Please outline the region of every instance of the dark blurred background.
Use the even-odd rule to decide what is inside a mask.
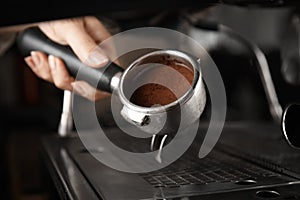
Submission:
[[[216,63],[222,75],[227,92],[228,104],[227,121],[269,121],[273,120],[270,114],[266,97],[257,68],[254,64],[252,56],[235,40],[217,32],[205,30],[195,26],[187,20],[187,16],[196,19],[203,19],[225,24],[259,46],[266,55],[279,99],[283,107],[292,102],[300,102],[300,95],[297,76],[300,56],[299,51],[300,25],[297,6],[268,7],[260,6],[239,6],[218,4],[214,5],[202,5],[190,6],[173,9],[151,9],[147,12],[138,10],[132,11],[113,12],[96,15],[102,20],[113,34],[132,28],[147,26],[156,26],[174,29],[190,35],[206,48]],[[36,77],[26,65],[14,42],[0,55],[0,176],[1,199],[56,199],[55,190],[46,168],[43,163],[40,138],[47,134],[56,134],[62,107],[63,92],[52,85]],[[285,66],[295,66],[295,71],[287,77]],[[35,20],[28,17],[28,23]],[[14,23],[13,19],[7,22]]]

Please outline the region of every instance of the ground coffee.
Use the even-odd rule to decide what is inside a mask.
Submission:
[[[183,65],[177,64],[173,64],[168,66],[169,70],[158,71],[152,72],[154,73],[150,75],[160,80],[169,83],[166,85],[171,85],[172,89],[160,84],[152,83],[148,83],[143,85],[135,90],[131,96],[130,101],[135,104],[144,107],[150,107],[157,104],[162,105],[166,105],[175,101],[184,94],[185,94],[190,87],[194,77],[193,71],[189,68]],[[174,69],[181,74],[176,73],[174,74]]]

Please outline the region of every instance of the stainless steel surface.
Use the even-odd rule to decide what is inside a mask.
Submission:
[[[110,86],[112,91],[117,90],[119,85],[119,83],[122,73],[118,73],[114,75],[111,80],[111,86]]]
[[[295,149],[300,150],[300,145],[299,128],[299,124],[298,120],[297,120],[300,115],[300,105],[298,104],[290,104],[285,108],[282,119],[281,126],[283,134],[287,142],[291,147]]]
[[[283,110],[279,102],[275,87],[272,78],[267,60],[264,54],[258,46],[254,43],[248,40],[230,28],[224,25],[219,25],[219,30],[229,34],[236,38],[247,46],[248,46],[250,50],[252,50],[255,57],[256,57],[259,74],[264,88],[269,105],[270,112],[273,118],[280,124]]]
[[[181,26],[182,31],[185,32],[197,40],[201,41],[201,44],[207,49],[213,49],[217,47],[219,42],[221,44],[225,44],[229,41],[233,47],[234,44],[237,51],[243,52],[243,54],[247,54],[250,50],[251,55],[253,55],[255,59],[255,66],[257,67],[258,71],[268,103],[270,113],[273,119],[280,124],[283,111],[282,107],[279,101],[278,97],[272,77],[270,71],[270,67],[264,53],[256,43],[251,40],[246,36],[243,35],[238,31],[233,30],[232,28],[226,25],[213,20],[203,20],[203,16],[197,16],[197,14],[184,13],[184,19]],[[228,36],[234,40],[232,41],[228,40]],[[210,32],[214,30],[214,33]],[[209,33],[206,32],[208,29]],[[223,36],[224,33],[226,37]],[[200,36],[204,35],[204,37]]]
[[[284,175],[289,173],[286,171],[282,171],[282,175],[276,178],[272,176],[268,177],[255,179],[257,183],[250,185],[239,185],[234,182],[227,182],[211,183],[199,185],[189,185],[178,188],[155,188],[150,185],[146,185],[138,174],[121,173],[106,166],[95,160],[82,145],[78,137],[73,137],[61,138],[50,135],[43,138],[43,146],[46,153],[45,155],[49,168],[53,171],[52,176],[57,178],[57,187],[62,191],[62,195],[68,196],[72,199],[131,199],[155,199],[152,195],[159,195],[163,193],[166,199],[174,200],[187,199],[229,199],[233,200],[248,199],[262,199],[254,194],[259,191],[264,190],[277,191],[280,195],[280,199],[299,199],[299,181],[290,182],[288,177]],[[280,131],[275,131],[265,124],[242,124],[231,124],[225,130],[226,132],[221,139],[221,144],[234,141],[230,145],[245,146],[245,144],[251,145],[252,149],[263,148],[271,150],[277,149],[276,156],[278,160],[278,152],[285,153],[289,153],[287,148],[281,148],[285,145],[278,145],[278,142],[285,143],[275,138],[270,140],[270,135],[280,136]],[[288,157],[289,162],[296,162],[299,157],[299,152],[296,155]],[[276,169],[266,163],[269,159],[259,166],[267,166],[275,170],[279,173],[280,169]],[[239,155],[243,155],[243,151],[235,150],[236,159],[240,159]],[[235,141],[231,139],[240,137],[245,139],[243,144],[241,145],[238,140]],[[227,156],[217,156],[218,159],[226,159],[228,155],[225,150],[221,152]],[[143,198],[132,198],[133,193],[143,196]],[[259,157],[263,158],[266,155],[258,154],[256,155],[252,158]],[[149,188],[148,193],[143,193],[145,187]],[[268,140],[268,146],[260,145]],[[198,167],[204,167],[200,163],[205,161],[201,159]],[[256,134],[247,134],[243,131],[248,131]],[[215,166],[224,169],[226,165]],[[113,129],[108,134],[115,135]],[[277,130],[278,126],[270,125]],[[243,168],[251,169],[247,165]],[[250,163],[259,163],[257,160]],[[271,131],[271,135],[266,131],[267,130]],[[258,137],[261,142],[257,142]],[[244,150],[250,150],[240,147]],[[169,197],[171,195],[178,197]]]
[[[64,93],[63,101],[63,105],[61,117],[59,124],[58,131],[59,136],[64,137],[68,135],[72,130],[73,123],[72,110],[72,95],[71,91],[65,90]]]
[[[154,145],[155,139],[157,135],[152,135],[150,146],[150,150],[153,151],[154,151]]]
[[[164,135],[161,141],[160,142],[159,148],[157,154],[155,158],[157,161],[157,162],[162,163],[162,151],[166,140],[168,136],[169,135]]]
[[[122,111],[121,109],[121,114],[124,118],[125,119],[129,122],[133,124],[138,126],[139,127],[145,127],[143,126],[147,124],[146,122],[149,121],[149,115],[144,113],[141,113],[131,109],[126,106],[123,106]],[[162,127],[157,124],[157,128],[161,128]],[[160,120],[161,122],[165,122],[165,120]],[[162,116],[159,118],[162,119]]]
[[[282,58],[281,72],[283,77],[286,82],[290,84],[295,86],[300,84],[300,51],[300,17],[298,13],[294,13],[291,17],[290,21],[286,29],[287,29],[283,36],[282,43],[281,60]]]
[[[47,167],[50,175],[53,181],[61,199],[66,200],[81,199],[96,200],[100,199],[89,184],[88,180],[84,177],[82,173],[75,163],[68,154],[67,149],[63,146],[71,137],[66,137],[62,138],[56,136],[58,135],[54,135],[49,138],[47,137],[43,138],[43,144],[44,160]]]

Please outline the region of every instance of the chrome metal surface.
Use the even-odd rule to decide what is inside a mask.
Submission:
[[[232,36],[247,46],[253,53],[255,57],[257,62],[258,70],[268,102],[270,112],[274,120],[275,120],[280,123],[282,115],[283,111],[282,107],[279,102],[275,87],[272,78],[267,60],[264,53],[262,51],[256,44],[248,40],[230,28],[224,25],[219,25],[219,27],[220,31],[224,32]]]
[[[168,136],[166,135],[164,135],[160,143],[159,148],[157,154],[155,158],[157,161],[157,162],[162,163],[162,151],[166,140]]]
[[[300,144],[299,137],[294,137],[299,134],[299,128],[298,120],[297,120],[300,114],[298,108],[298,112],[295,113],[290,113],[294,111],[295,112],[295,108],[293,111],[293,107],[300,107],[299,104],[290,104],[284,109],[281,125],[282,131],[285,138],[290,147],[294,148],[295,149],[300,150],[299,142]],[[290,119],[293,118],[293,120]]]
[[[61,117],[59,124],[58,131],[59,136],[64,137],[68,135],[72,130],[73,123],[72,110],[72,95],[71,91],[65,90],[64,92],[63,103],[63,107]]]
[[[121,76],[122,76],[122,73],[120,72],[116,74],[112,77],[110,85],[112,91],[114,91],[118,89]]]

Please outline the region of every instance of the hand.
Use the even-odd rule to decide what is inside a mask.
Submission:
[[[50,39],[57,43],[64,45],[69,45],[74,52],[82,62],[92,67],[102,67],[109,61],[103,50],[98,47],[98,44],[109,37],[111,35],[97,18],[88,16],[89,17],[73,18],[39,23],[38,26]],[[31,52],[31,56],[26,57],[25,61],[35,74],[39,77],[47,81],[54,83],[56,87],[65,90],[73,90],[84,97],[91,100],[98,100],[111,94],[98,90],[97,90],[84,81],[75,81],[73,77],[69,74],[63,62],[60,58],[50,55],[49,56],[42,52],[35,51]],[[93,56],[89,56],[92,52]],[[86,59],[91,58],[93,59]]]

